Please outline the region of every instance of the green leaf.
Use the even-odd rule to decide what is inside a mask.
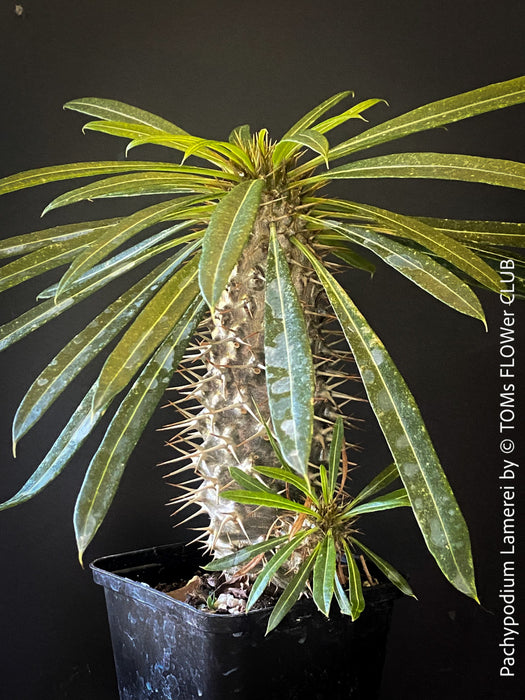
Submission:
[[[321,612],[328,617],[332,598],[334,591],[334,578],[336,574],[336,554],[335,541],[330,530],[324,538],[322,542],[317,556],[315,562],[313,573],[313,584],[312,588],[314,601]]]
[[[340,206],[372,217],[387,230],[395,234],[414,241],[423,246],[443,259],[453,264],[457,269],[462,271],[488,288],[498,292],[500,287],[499,276],[478,256],[461,243],[428,226],[413,218],[368,205],[339,202]]]
[[[335,596],[341,612],[343,615],[352,616],[352,612],[348,598],[338,577],[337,572],[334,577],[334,590]]]
[[[397,490],[376,499],[357,506],[349,510],[345,517],[352,517],[358,515],[401,507],[407,506],[411,505],[405,487]]]
[[[477,599],[469,536],[465,522],[435,452],[414,399],[384,346],[344,290],[305,246],[294,241],[310,261],[325,289],[331,304],[339,320],[353,354],[372,408],[398,467],[401,478],[408,492],[413,510],[428,547],[446,577],[462,592]]]
[[[344,439],[344,428],[342,416],[338,416],[334,424],[330,445],[328,477],[328,495],[330,500],[332,498],[336,487]]]
[[[13,424],[13,446],[17,443],[39,419],[74,378],[138,313],[155,293],[155,289],[169,278],[177,267],[195,250],[196,243],[187,247],[177,255],[162,263],[145,277],[133,286],[103,311],[63,348],[32,384],[18,408]]]
[[[227,556],[214,560],[202,568],[208,571],[223,571],[240,565],[252,559],[260,554],[271,550],[284,543],[290,540],[287,534],[282,536],[273,538],[247,546]]]
[[[264,332],[266,379],[269,406],[274,432],[285,460],[297,473],[306,476],[310,451],[313,426],[314,371],[306,324],[285,257],[274,230],[270,238],[266,274],[266,287]]]
[[[365,603],[362,588],[361,576],[356,561],[345,539],[343,542],[343,546],[345,551],[349,581],[348,583],[350,604],[352,620],[356,620],[364,609],[365,607]]]
[[[519,162],[458,154],[438,153],[397,153],[353,162],[333,169],[300,182],[301,185],[340,179],[367,178],[417,178],[464,181],[525,190],[525,164]]]
[[[525,98],[525,76],[487,86],[427,104],[376,126],[332,148],[330,152],[330,159],[336,159],[367,148],[401,138],[407,135],[442,126],[470,117],[523,102]],[[319,158],[297,169],[291,175],[296,176],[323,161]]]
[[[319,519],[318,513],[311,508],[276,494],[266,493],[259,491],[228,490],[221,492],[221,498],[239,503],[280,509],[293,512],[304,513],[315,519]]]
[[[319,473],[321,485],[321,490],[324,501],[326,505],[330,499],[328,488],[328,479],[327,472],[325,466],[321,464],[319,467]]]
[[[198,294],[197,273],[198,255],[166,281],[142,310],[107,359],[100,373],[94,404],[95,408],[106,403],[122,390],[172,330]]]
[[[62,243],[76,239],[79,241],[85,239],[90,240],[93,234],[119,222],[120,218],[109,219],[57,226],[43,230],[11,237],[0,241],[0,258],[11,257],[32,252],[51,244]]]
[[[180,173],[165,173],[147,172],[107,178],[67,192],[54,199],[44,210],[43,215],[55,209],[83,201],[91,201],[104,198],[128,196],[140,196],[173,193],[202,193],[214,197],[217,191],[221,192],[227,184],[225,181]]]
[[[369,273],[372,276],[375,272],[376,266],[363,256],[357,253],[348,243],[348,239],[338,234],[328,234],[320,233],[315,236],[315,240],[320,244],[329,247],[332,254],[337,257],[350,267],[362,270]]]
[[[246,149],[250,147],[252,140],[250,129],[250,125],[244,124],[246,125],[241,125],[233,129],[229,136],[228,140],[229,142],[237,145],[242,148]]]
[[[121,121],[148,126],[172,134],[188,134],[184,130],[172,123],[147,111],[118,101],[99,98],[79,98],[68,102],[64,105],[64,109],[69,109],[102,119]]]
[[[315,530],[303,530],[293,537],[288,543],[281,546],[260,572],[253,584],[246,606],[248,612],[262,594],[270,582],[273,577],[304,540],[308,536]]]
[[[465,243],[476,243],[525,247],[525,223],[519,223],[492,221],[460,220],[428,218],[418,218],[421,222],[438,230],[448,236]]]
[[[294,486],[313,501],[316,505],[320,505],[316,496],[310,491],[310,485],[308,480],[290,471],[284,470],[278,467],[254,466],[253,469],[257,472],[269,478],[279,480]]]
[[[60,474],[76,451],[80,447],[101,418],[105,409],[101,409],[96,412],[92,412],[92,402],[96,386],[93,386],[79,405],[45,457],[37,469],[20,490],[12,498],[0,505],[0,511],[20,504],[28,500],[44,489],[48,484]]]
[[[483,310],[479,301],[468,285],[447,269],[427,255],[412,249],[386,236],[364,227],[346,225],[336,221],[328,220],[317,222],[323,226],[336,230],[353,242],[360,244],[377,255],[389,265],[413,282],[422,289],[457,311],[478,319],[485,321]]]
[[[398,470],[395,462],[384,469],[365,487],[357,495],[348,505],[348,509],[350,509],[384,489],[394,481],[400,477]]]
[[[344,112],[328,119],[314,126],[315,131],[323,134],[333,129],[349,120],[349,119],[356,118],[366,121],[362,115],[363,112],[381,102],[387,104],[385,100],[373,98],[359,103],[348,109]]]
[[[279,598],[270,615],[267,626],[266,635],[274,629],[291,609],[305,590],[307,581],[315,559],[317,555],[319,546],[317,546],[307,558],[303,561],[296,574],[290,580]]]
[[[318,130],[310,129],[305,129],[305,130],[298,132],[291,136],[282,139],[275,151],[277,154],[280,147],[283,151],[281,144],[287,144],[291,143],[306,147],[313,151],[322,155],[328,168],[328,162],[329,142]]]
[[[241,469],[236,467],[230,467],[229,470],[232,477],[243,489],[254,491],[260,491],[266,493],[273,493],[273,491],[261,481],[248,474]]]
[[[289,129],[284,135],[274,151],[273,156],[273,164],[277,165],[288,157],[294,150],[294,145],[288,144],[281,146],[282,141],[288,139],[298,133],[303,131],[309,127],[326,112],[337,104],[346,97],[351,94],[348,90],[337,94],[324,101],[304,116]]]
[[[126,161],[101,161],[77,163],[58,165],[25,171],[0,179],[0,195],[31,187],[62,180],[66,180],[84,177],[140,171],[158,171],[179,172],[181,166],[174,164],[162,162],[140,161]]]
[[[103,233],[97,239],[83,254],[79,255],[62,278],[57,289],[56,301],[60,301],[72,286],[86,272],[125,242],[138,233],[152,225],[165,219],[179,210],[187,206],[187,201],[170,200],[139,211],[123,219],[120,223],[113,226]]]
[[[405,578],[394,569],[390,564],[380,557],[359,541],[354,538],[351,538],[352,542],[358,546],[375,566],[397,587],[405,594],[409,596],[415,597],[414,593]]]
[[[91,236],[78,239],[73,239],[58,243],[54,243],[34,251],[5,265],[0,268],[0,292],[4,291],[46,272],[69,263],[87,247],[96,234],[91,234]]]
[[[199,281],[203,296],[210,308],[214,308],[222,293],[247,241],[257,214],[264,185],[264,180],[250,180],[236,185],[217,205],[211,217],[209,225],[203,240],[203,246],[199,274]]]
[[[80,562],[85,550],[100,526],[112,502],[128,459],[171,380],[173,374],[202,316],[203,301],[197,298],[188,308],[136,381],[120,405],[111,422],[100,445],[89,466],[76,503],[74,515],[74,523]]]

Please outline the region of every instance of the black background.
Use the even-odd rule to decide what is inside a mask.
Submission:
[[[99,134],[81,135],[82,118],[60,108],[67,100],[88,95],[119,99],[165,116],[194,134],[223,139],[238,123],[268,128],[276,137],[319,101],[346,88],[355,91],[357,100],[380,96],[390,102],[368,112],[372,124],[433,100],[524,73],[524,14],[521,2],[448,0],[437,3],[420,1],[230,2],[75,0],[22,1],[23,15],[16,15],[14,2],[2,0],[0,7],[0,49],[2,87],[0,175],[61,162],[122,158],[122,142]],[[498,478],[501,462],[498,431],[498,328],[503,310],[497,299],[481,293],[490,329],[439,304],[380,265],[373,280],[358,272],[349,283],[353,297],[386,344],[415,394],[471,530],[482,608],[459,594],[444,580],[424,548],[409,513],[371,519],[368,542],[409,575],[420,601],[400,600],[394,615],[383,685],[383,700],[522,698],[523,683],[500,679],[502,616],[497,596],[502,580],[500,548],[502,514]],[[117,698],[102,592],[77,563],[71,518],[76,494],[94,445],[87,443],[60,478],[32,502],[0,514],[1,612],[0,697],[12,700],[107,700]],[[90,385],[95,368],[84,373],[21,443],[16,462],[10,453],[10,421],[31,381],[71,334],[81,329],[99,303],[95,297],[3,353],[1,370],[0,499],[9,498],[33,471],[70,411]],[[158,410],[131,460],[111,511],[87,554],[88,558],[172,541],[181,537],[163,504],[174,494],[155,465],[167,457],[162,435],[154,431],[173,416]],[[460,183],[375,181],[340,185],[340,194],[412,214],[523,221],[523,196],[517,192]],[[524,160],[524,107],[516,107],[399,142],[396,150],[439,150]],[[38,218],[45,203],[68,187],[53,186],[9,195],[0,202],[1,236],[9,236],[73,220],[102,217],[126,211],[127,203],[87,205],[50,214],[42,226]],[[364,449],[358,461],[373,474],[385,465],[389,456],[371,419],[356,436]],[[3,322],[28,308],[36,293],[54,279],[52,275],[4,294],[1,309]],[[357,122],[341,129],[339,140],[350,136],[360,126]],[[521,327],[525,324],[523,305],[514,307]]]

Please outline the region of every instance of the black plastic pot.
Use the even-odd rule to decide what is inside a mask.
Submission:
[[[296,700],[377,699],[393,600],[397,597],[396,589],[386,584],[366,590],[366,610],[355,623],[336,613],[329,621],[316,610],[310,600],[300,600],[276,630],[265,636],[265,630],[270,610],[260,610],[237,616],[213,614],[198,610],[153,588],[157,583],[191,578],[203,562],[201,553],[195,548],[178,544],[100,558],[91,565],[95,581],[104,586],[121,700],[146,700],[157,698],[164,700]]]

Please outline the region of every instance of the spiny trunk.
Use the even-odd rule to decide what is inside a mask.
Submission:
[[[189,381],[182,389],[187,394],[175,403],[183,417],[178,433],[170,444],[189,453],[175,459],[191,461],[173,474],[192,468],[201,480],[200,484],[175,500],[186,506],[192,504],[208,514],[210,523],[200,537],[218,558],[224,556],[248,543],[264,538],[272,528],[272,534],[287,533],[290,523],[276,520],[276,513],[270,509],[241,505],[222,499],[219,494],[227,487],[237,488],[228,469],[235,466],[250,474],[254,465],[276,466],[277,462],[259,415],[268,423],[269,416],[264,363],[264,327],[265,271],[271,222],[275,223],[280,242],[287,255],[295,286],[305,313],[316,372],[315,415],[311,460],[317,463],[326,459],[334,420],[340,413],[334,390],[349,378],[345,372],[337,371],[337,363],[348,359],[348,355],[337,348],[339,336],[331,343],[331,314],[324,293],[308,268],[301,263],[301,255],[288,239],[292,233],[301,239],[305,233],[293,226],[287,202],[271,202],[268,197],[261,207],[250,238],[209,323],[200,344],[193,346],[183,361],[181,374]]]

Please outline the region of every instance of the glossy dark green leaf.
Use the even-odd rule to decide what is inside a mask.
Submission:
[[[40,418],[81,370],[135,317],[155,293],[156,289],[167,281],[173,273],[196,248],[196,243],[185,248],[182,252],[162,263],[145,277],[134,285],[103,311],[65,346],[35,380],[24,397],[17,411],[13,424],[13,446],[17,443]]]
[[[415,400],[382,343],[343,289],[307,247],[296,243],[310,261],[324,287],[351,349],[370,403],[397,465],[402,480],[411,500],[411,505],[428,547],[444,574],[459,590],[476,599],[476,593],[469,535],[464,519],[432,445]]]
[[[287,534],[282,536],[273,538],[244,547],[230,555],[214,560],[202,568],[208,571],[223,571],[240,565],[249,561],[260,554],[267,552],[284,543],[290,540]]]
[[[11,499],[0,505],[0,511],[27,501],[41,491],[62,472],[66,465],[94,428],[104,413],[104,409],[94,412],[92,410],[92,402],[96,386],[93,386],[79,405],[45,457],[37,469],[24,485]]]
[[[0,241],[0,258],[11,257],[32,252],[51,244],[61,243],[75,239],[78,241],[85,239],[90,239],[94,233],[114,224],[119,222],[121,218],[112,218],[103,220],[77,223],[58,226],[34,232],[11,237]]]
[[[221,498],[239,503],[280,509],[300,513],[304,513],[315,519],[319,518],[316,512],[309,507],[296,502],[279,495],[270,493],[265,493],[261,491],[228,490],[221,493]]]
[[[341,612],[343,615],[352,616],[352,612],[349,600],[338,577],[336,572],[334,579],[334,593]]]
[[[445,260],[451,263],[457,268],[490,289],[499,292],[499,276],[476,254],[460,242],[424,224],[419,220],[365,204],[347,203],[347,208],[374,218],[386,230],[395,234],[416,242]],[[341,202],[339,206],[343,207],[345,203]]]
[[[270,615],[267,626],[266,633],[267,634],[274,629],[291,609],[305,590],[308,578],[318,551],[317,546],[308,557],[303,561],[296,574],[289,581],[274,607]]]
[[[390,564],[373,552],[367,547],[355,538],[351,538],[352,542],[359,547],[370,561],[374,563],[381,572],[397,587],[405,594],[409,596],[415,597],[414,593],[405,578],[394,569]]]
[[[377,255],[389,265],[413,282],[422,289],[457,311],[478,319],[485,321],[483,310],[479,301],[468,285],[446,268],[424,253],[412,249],[384,235],[367,228],[345,224],[328,219],[318,223],[325,227],[336,230],[353,242],[363,246]]]
[[[305,184],[321,182],[328,180],[363,178],[415,178],[463,181],[525,190],[525,164],[519,162],[458,154],[438,153],[397,153],[353,162],[330,170],[301,182]]]
[[[81,563],[84,551],[95,535],[110,507],[129,457],[169,384],[173,374],[183,355],[189,341],[193,335],[200,320],[204,306],[202,300],[196,299],[187,309],[135,382],[117,410],[96,453],[90,463],[75,506],[74,522],[79,558]]]
[[[0,195],[26,188],[57,181],[73,179],[82,177],[95,176],[142,171],[158,171],[179,172],[181,166],[164,162],[140,161],[125,161],[106,161],[84,162],[59,165],[25,171],[0,179]]]
[[[394,463],[384,469],[368,484],[367,484],[349,504],[348,508],[352,508],[365,500],[378,493],[400,477],[396,464]]]
[[[365,603],[362,588],[361,576],[352,552],[345,539],[343,541],[343,545],[345,552],[347,564],[348,578],[348,590],[352,620],[356,620],[364,609],[365,607]]]
[[[402,488],[375,499],[354,507],[348,512],[347,516],[350,517],[367,513],[376,512],[401,507],[406,507],[411,505],[405,488]]]
[[[329,247],[332,254],[337,257],[348,266],[365,271],[371,275],[375,273],[376,266],[366,258],[354,250],[348,243],[348,239],[339,235],[327,233],[327,234],[322,233],[315,236],[315,240],[320,244]]]
[[[328,617],[330,609],[330,606],[334,591],[334,578],[336,571],[336,551],[334,539],[331,532],[328,532],[322,541],[315,562],[313,572],[313,581],[312,588],[314,601],[321,612]]]
[[[71,100],[64,105],[64,109],[72,110],[102,119],[128,122],[148,126],[172,134],[188,134],[184,130],[172,123],[156,115],[142,109],[114,100],[88,97]]]
[[[523,102],[525,98],[525,76],[487,86],[427,104],[371,128],[331,149],[329,159],[336,159],[367,148],[401,138],[410,134],[438,127],[477,115]],[[313,165],[322,162],[319,157],[294,172],[296,176],[306,171]]]
[[[240,486],[244,489],[254,491],[260,491],[266,493],[273,493],[273,491],[261,481],[243,471],[242,469],[235,467],[230,467],[229,470],[232,477],[237,483]]]
[[[269,408],[275,435],[286,462],[299,474],[305,476],[307,472],[313,426],[314,370],[306,324],[284,253],[281,249],[274,231],[270,238],[266,274],[265,321],[264,333],[266,380]]]
[[[171,332],[186,310],[198,295],[197,271],[198,267],[198,256],[196,256],[164,283],[138,315],[109,356],[100,372],[94,404],[95,408],[104,404],[121,391]]]
[[[318,501],[314,494],[311,491],[309,483],[306,479],[298,475],[293,472],[276,467],[256,466],[255,465],[254,470],[269,478],[279,480],[294,486],[318,505]]]
[[[210,308],[214,308],[222,293],[247,241],[257,214],[264,185],[264,180],[250,180],[236,185],[217,205],[211,217],[209,225],[203,240],[203,248],[200,265],[199,280],[202,293]]]
[[[324,503],[327,504],[330,499],[328,487],[328,478],[327,471],[324,465],[321,464],[319,467],[319,474],[321,486],[321,491]]]
[[[287,544],[283,544],[267,563],[257,577],[252,586],[246,607],[247,612],[252,607],[262,594],[276,573],[280,569],[299,546],[314,530],[303,530],[293,537]]]
[[[96,241],[82,254],[78,256],[60,281],[55,301],[60,301],[72,286],[82,275],[108,256],[112,252],[136,234],[154,224],[166,219],[170,215],[188,205],[184,201],[170,200],[139,211],[121,220],[121,222],[111,227],[98,237]]]
[[[178,193],[197,193],[208,194],[213,197],[216,191],[222,191],[227,184],[216,179],[179,173],[167,173],[145,172],[107,178],[67,192],[54,199],[45,209],[43,215],[55,209],[83,201],[92,201],[97,199],[127,196],[139,196]]]
[[[332,498],[336,487],[344,439],[344,424],[341,416],[338,416],[334,424],[330,445],[328,477],[328,488],[329,498]]]

